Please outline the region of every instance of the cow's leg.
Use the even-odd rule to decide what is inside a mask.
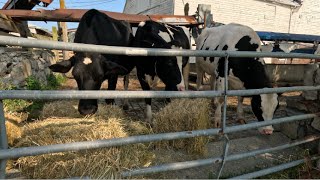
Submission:
[[[145,98],[146,108],[145,113],[145,117],[147,122],[152,124],[152,115],[151,102],[151,98]],[[144,73],[139,73],[141,72],[137,71],[137,75],[142,89],[145,91],[149,91],[150,89],[150,87],[145,77]]]
[[[189,78],[190,68],[190,64],[188,61],[186,65],[185,66],[184,68],[183,66],[183,76],[185,84],[185,90],[188,90],[189,86]]]
[[[116,88],[117,81],[118,77],[117,75],[111,75],[108,79],[108,90],[115,90]],[[105,102],[108,104],[114,104],[115,100],[114,102],[114,99],[105,99]]]
[[[166,85],[165,87],[165,91],[177,91],[177,87],[175,86]],[[166,98],[166,103],[170,103],[171,101],[171,99],[170,98]]]
[[[238,96],[238,100],[237,111],[237,122],[239,122],[241,124],[246,124],[246,122],[244,118],[243,104],[243,100],[244,98],[240,96]]]
[[[126,75],[125,75],[123,80],[124,84],[124,90],[127,91],[128,90],[129,80],[129,74],[128,74]],[[128,98],[125,98],[123,101],[123,110],[128,110],[129,109],[129,105]]]
[[[197,78],[196,82],[197,86],[197,89],[198,91],[202,89],[202,84],[204,72],[202,68],[200,67],[200,63],[199,61],[203,60],[198,58],[200,57],[197,57],[196,64],[196,68]]]
[[[222,97],[217,97],[214,99],[214,103],[216,107],[214,118],[214,127],[216,128],[220,127],[221,123],[222,107],[224,103],[224,98]],[[224,90],[224,82],[225,78],[221,77],[218,77],[216,81],[215,82],[216,90]]]

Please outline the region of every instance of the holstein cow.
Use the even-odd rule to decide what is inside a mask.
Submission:
[[[79,90],[99,90],[104,80],[108,79],[108,90],[115,90],[118,75],[124,75],[130,72],[134,68],[134,63],[129,60],[127,56],[104,54],[75,52],[75,55],[68,60],[54,64],[49,67],[52,71],[57,72],[66,73],[73,67],[72,73],[77,83]],[[120,46],[129,46],[133,39],[132,31],[130,24],[124,21],[116,20],[96,10],[93,9],[86,12],[81,19],[75,35],[74,43],[80,43],[101,45]],[[78,109],[81,114],[86,115],[95,113],[98,107],[97,100],[93,99],[85,100],[83,99],[79,101]],[[105,100],[109,103],[110,103],[110,100]]]
[[[165,85],[165,90],[170,91],[174,91],[178,90],[181,91],[185,90],[188,86],[188,57],[170,56],[172,57],[154,56],[150,56],[146,57],[138,57],[135,62],[137,70],[137,75],[140,83],[143,90],[151,90],[150,86],[148,83],[148,79],[153,79],[158,76]],[[190,45],[189,40],[184,30],[180,27],[156,22],[152,21],[147,21],[140,23],[136,32],[133,44],[134,47],[154,48],[177,49],[190,49]],[[145,99],[147,105],[146,114],[147,121],[151,122],[152,117],[151,104],[151,99]]]
[[[222,26],[204,29],[197,40],[197,50],[218,50],[241,51],[255,51],[260,52],[261,48],[260,43],[260,39],[254,30],[246,26],[238,24],[230,24]],[[255,89],[272,87],[268,79],[265,70],[263,58],[239,58],[229,57],[228,79],[229,89]],[[198,78],[197,79],[197,83],[199,86],[203,73],[205,72],[211,75],[213,80],[211,85],[212,89],[220,90],[224,90],[224,81],[225,77],[224,70],[224,66],[225,58],[213,57],[198,57],[196,61]],[[253,95],[251,101],[252,110],[259,121],[268,120],[272,120],[275,111],[278,106],[278,95],[273,93],[274,94],[269,94]],[[223,104],[223,98],[215,98],[215,103],[216,107],[214,125],[215,127],[219,127],[221,122],[221,108]],[[270,126],[259,128],[259,131],[263,134],[273,134],[273,128],[270,124]],[[238,118],[243,118],[242,102],[243,98],[239,98],[238,107]]]
[[[103,81],[108,79],[108,90],[115,90],[118,75],[124,75],[130,72],[136,65],[139,80],[143,90],[151,90],[146,82],[146,75],[150,75],[153,79],[156,75],[163,81],[166,86],[166,90],[185,90],[184,79],[182,75],[182,67],[187,64],[188,58],[176,57],[133,57],[105,54],[87,53],[75,52],[75,55],[68,60],[50,66],[50,69],[55,72],[67,73],[73,67],[72,73],[77,83],[79,90],[99,90]],[[156,48],[189,48],[189,42],[187,37],[183,31],[178,27],[157,23],[152,21],[142,22],[137,30],[136,37],[133,37],[130,25],[126,22],[113,19],[102,13],[96,10],[89,10],[82,17],[75,35],[74,43],[80,43],[115,46],[130,46]],[[84,115],[88,114],[92,114],[96,112],[98,107],[96,98],[88,100],[80,100],[78,108],[79,112]],[[147,104],[147,120],[151,120],[152,115],[151,110],[151,100],[146,100]]]

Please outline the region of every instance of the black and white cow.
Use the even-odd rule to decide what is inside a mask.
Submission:
[[[237,24],[230,24],[222,26],[204,29],[197,40],[197,50],[218,50],[241,51],[254,51],[261,52],[261,42],[259,37],[255,31],[249,27]],[[255,89],[272,87],[268,79],[265,70],[263,58],[237,58],[229,57],[228,80],[229,89]],[[212,89],[220,90],[224,90],[224,81],[225,77],[224,72],[224,66],[225,58],[213,57],[198,57],[196,61],[198,79],[197,77],[197,85],[200,85],[201,79],[204,71],[212,76]],[[279,103],[277,94],[263,94],[259,95],[253,95],[251,101],[252,110],[259,121],[268,120],[272,120],[275,111]],[[223,99],[220,97],[215,99],[215,103],[216,107],[214,125],[215,127],[219,127],[221,122],[221,108],[223,104]],[[273,134],[273,126],[259,128],[259,131],[263,134]],[[243,119],[242,99],[240,96],[238,104],[238,119]]]
[[[134,64],[127,56],[104,54],[75,52],[75,55],[68,60],[54,64],[49,67],[52,71],[57,72],[66,73],[73,67],[72,73],[77,83],[79,90],[99,90],[103,82],[108,78],[108,90],[115,90],[117,81],[118,75],[124,75],[130,72],[133,68]],[[130,46],[133,39],[133,36],[130,24],[128,22],[116,20],[96,10],[93,9],[86,12],[81,19],[75,35],[74,43],[80,43],[101,45],[120,46]],[[87,100],[83,99],[79,101],[78,110],[82,115],[93,114],[97,111],[98,106],[96,98]],[[105,100],[109,103],[114,100]]]
[[[155,56],[151,57],[149,56],[147,57],[138,57],[135,63],[137,70],[137,75],[140,83],[143,90],[151,90],[148,83],[148,79],[154,79],[157,75],[165,85],[165,90],[172,91],[182,91],[188,88],[188,77],[189,73],[188,66],[188,57],[173,57]],[[189,39],[185,32],[182,28],[177,26],[160,23],[153,21],[148,21],[140,23],[136,32],[133,44],[134,47],[154,48],[177,49],[190,49],[190,44]],[[152,116],[151,107],[151,99],[146,99],[147,108],[146,111],[146,115],[147,121],[151,121]]]
[[[184,78],[182,74],[182,67],[187,67],[188,58],[183,57],[132,57],[116,55],[89,53],[75,52],[75,55],[68,60],[50,66],[50,69],[55,72],[67,73],[73,67],[72,73],[77,83],[79,90],[99,90],[103,81],[108,79],[108,90],[115,90],[118,76],[128,74],[135,66],[137,69],[138,77],[143,90],[150,90],[149,86],[146,82],[146,76],[149,75],[153,79],[156,75],[163,81],[166,86],[166,90],[183,90],[186,88]],[[89,10],[82,17],[75,35],[74,43],[80,43],[115,46],[129,46],[153,48],[164,48],[168,49],[175,48],[190,48],[188,37],[180,27],[162,24],[151,21],[141,22],[134,39],[130,25],[126,22],[113,19],[102,13],[96,10]],[[78,108],[79,112],[84,115],[96,113],[98,106],[96,98],[88,100],[80,100]],[[147,120],[151,120],[152,115],[151,110],[151,99],[146,100],[147,106]],[[188,70],[183,74],[188,75]]]

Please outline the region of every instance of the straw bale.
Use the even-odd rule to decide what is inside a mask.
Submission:
[[[42,111],[41,116],[41,118],[45,119],[46,118],[59,118],[63,117],[63,118],[67,117],[72,118],[79,118],[83,117],[78,111],[78,101],[68,100],[61,100],[59,101],[55,101],[48,103],[45,104]],[[118,117],[121,118],[125,117],[125,115],[122,109],[117,106],[113,105],[107,105],[103,103],[104,104],[99,104],[98,109],[94,116],[102,118]]]
[[[119,172],[128,169],[146,166],[150,165],[154,155],[148,151],[146,144],[136,144],[120,147],[78,151],[76,152],[66,152],[27,157],[19,158],[18,162],[23,175],[28,178],[62,178],[79,177],[102,178],[119,178]],[[53,118],[40,121],[29,124],[25,127],[23,140],[20,142],[19,147],[32,146],[40,146],[53,144],[68,143],[82,141],[88,141],[100,139],[106,139],[131,136],[130,132],[140,132],[143,128],[135,130],[135,126],[129,125],[134,123],[115,116],[121,115],[121,109],[114,106],[101,106],[96,115],[85,118]],[[134,129],[127,130],[128,126]],[[107,113],[103,110],[109,109]]]
[[[46,118],[57,117],[61,117],[80,118],[81,116],[77,110],[78,102],[79,101],[71,100],[67,101],[63,100],[58,100],[60,101],[55,101],[47,103],[44,105],[41,113],[41,118]]]
[[[155,124],[153,129],[155,133],[177,132],[182,131],[187,131],[204,129],[208,129],[210,124],[209,120],[210,100],[208,99],[175,99],[161,110],[155,114],[154,119],[154,124]],[[192,138],[168,141],[162,141],[155,144],[159,148],[164,148],[173,147],[179,149],[185,149],[188,153],[195,154],[206,155],[206,145],[208,141],[208,137],[198,137]]]
[[[27,119],[27,114],[23,113],[5,113],[5,118],[6,122],[5,123],[7,135],[8,145],[10,146],[14,146],[14,144],[18,141],[22,134],[22,130],[20,126],[22,126],[21,123]]]

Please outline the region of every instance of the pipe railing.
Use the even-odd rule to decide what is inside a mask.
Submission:
[[[297,91],[320,90],[320,86],[308,86],[258,89],[244,90],[228,90],[226,85],[223,91],[182,92],[162,91],[79,91],[33,91],[23,90],[19,91],[13,90],[4,90],[0,91],[0,125],[1,129],[0,146],[0,157],[1,161],[0,178],[4,178],[5,171],[6,159],[13,158],[74,150],[93,149],[107,147],[120,146],[137,143],[145,143],[163,140],[167,140],[224,134],[227,140],[227,133],[231,133],[264,126],[307,119],[318,117],[318,114],[307,114],[281,118],[270,121],[259,122],[236,126],[226,127],[226,106],[224,106],[223,121],[223,128],[167,133],[127,137],[93,141],[81,142],[34,147],[25,147],[21,148],[7,149],[4,114],[1,99],[89,99],[112,98],[209,98],[223,96],[226,101],[226,96],[242,96],[255,95],[269,93],[281,93],[291,91]],[[159,49],[106,46],[75,43],[70,43],[42,40],[32,40],[23,38],[0,36],[0,45],[5,45],[40,48],[66,50],[70,50],[78,52],[89,52],[107,54],[112,54],[134,56],[192,56],[215,57],[268,57],[291,58],[297,58],[320,59],[320,55],[316,55],[293,53],[273,53],[269,52],[235,51],[218,51]],[[169,170],[190,168],[218,162],[223,162],[220,171],[221,173],[224,163],[227,161],[253,156],[259,153],[267,152],[297,145],[300,143],[307,143],[311,139],[305,139],[300,142],[289,144],[273,148],[255,151],[234,155],[228,155],[228,144],[224,147],[225,156],[203,160],[190,161],[164,165],[125,172],[121,173],[124,177],[128,176],[153,172],[161,172]],[[225,69],[228,69],[228,60],[225,63]],[[312,140],[320,139],[317,137]],[[227,83],[225,77],[225,85]]]

